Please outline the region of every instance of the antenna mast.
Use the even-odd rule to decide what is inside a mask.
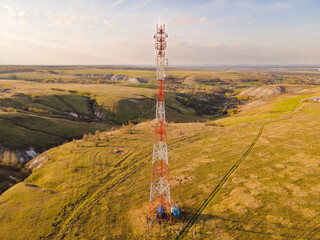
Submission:
[[[156,25],[156,32],[154,36],[155,41],[156,59],[156,86],[157,86],[155,126],[154,133],[154,141],[153,150],[152,167],[151,184],[149,208],[149,220],[154,212],[157,211],[157,218],[163,219],[164,213],[169,214],[171,220],[171,214],[170,210],[171,204],[170,195],[169,172],[168,160],[166,127],[165,114],[164,84],[165,80],[165,73],[164,69],[167,64],[167,60],[165,57],[165,51],[167,44],[167,40],[168,35],[165,31],[165,24]]]

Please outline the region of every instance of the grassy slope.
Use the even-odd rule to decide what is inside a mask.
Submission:
[[[141,121],[154,118],[154,98],[155,90],[151,89],[136,88],[114,85],[98,85],[92,84],[88,85],[78,84],[49,84],[32,82],[28,82],[17,80],[1,80],[0,83],[11,90],[0,94],[0,130],[2,134],[0,137],[0,145],[17,149],[24,149],[34,145],[39,151],[62,143],[73,138],[79,138],[84,133],[105,130],[110,128],[111,123],[104,123],[92,124],[89,122],[77,121],[68,114],[71,113],[77,113],[82,119],[96,121],[89,109],[88,103],[84,95],[88,95],[95,99],[102,108],[107,110],[109,115],[109,119],[118,123],[128,122],[130,120]],[[175,97],[175,93],[168,93],[167,105],[168,121],[202,121],[205,119],[194,115],[194,112],[176,101]]]
[[[66,84],[55,84],[56,87],[62,89],[79,91],[79,93],[91,93],[99,105],[103,105],[103,107],[114,114],[119,121],[127,121],[133,119],[143,113],[140,120],[153,119],[155,110],[154,107],[154,102],[156,91],[153,89],[126,87],[128,86],[108,85],[102,85],[92,84],[88,85],[74,84],[64,85]],[[194,116],[194,111],[185,107],[175,99],[175,93],[166,93],[166,102],[167,110],[169,114],[168,121],[202,121],[205,119],[198,116]],[[140,100],[141,102],[137,104],[133,103],[127,100]]]
[[[12,81],[2,80],[1,84],[11,89],[9,92],[0,93],[0,129],[2,133],[0,137],[0,145],[14,150],[25,149],[32,145],[35,149],[40,151],[62,143],[73,138],[79,138],[86,132],[94,132],[98,130],[102,131],[110,128],[110,124],[104,123],[93,124],[72,118],[69,114],[74,113],[78,114],[82,119],[95,120],[95,117],[90,113],[87,100],[83,96],[52,90],[54,85],[17,81]]]
[[[297,235],[303,239],[319,237],[317,230],[319,223],[319,178],[320,167],[317,160],[319,143],[314,133],[320,130],[318,124],[320,104],[306,102],[301,105],[301,101],[308,94],[320,93],[319,89],[313,89],[311,93],[305,92],[301,97],[297,94],[279,96],[273,99],[266,99],[263,105],[242,112],[237,116],[216,121],[224,127],[198,123],[168,124],[168,140],[172,196],[182,207],[188,221],[232,166],[236,163],[247,150],[258,133],[262,124],[281,116],[284,120],[268,124],[251,152],[204,210],[187,237],[191,239],[192,234],[197,230],[197,236],[210,239],[214,236],[223,239],[279,239]],[[152,147],[152,122],[101,134],[99,146],[95,145],[93,140],[78,140],[53,149],[41,155],[45,161],[24,183],[20,183],[3,194],[0,199],[0,228],[2,239],[38,239],[42,237],[52,239],[78,239],[143,238],[145,231],[145,215],[147,211]],[[163,234],[167,234],[167,238],[175,237],[187,221],[166,227]],[[156,238],[158,228],[154,227],[149,237]],[[286,114],[293,117],[285,119]]]
[[[66,102],[70,102],[70,100],[65,98],[70,97],[76,98],[77,96],[71,95],[68,96],[66,91],[76,91],[80,94],[89,95],[97,100],[97,103],[109,111],[113,112],[123,120],[130,120],[130,117],[136,116],[136,113],[132,112],[134,110],[129,111],[129,116],[125,116],[128,111],[127,107],[128,104],[127,99],[142,100],[149,100],[140,105],[138,103],[135,110],[139,111],[139,107],[145,108],[150,110],[150,101],[152,101],[152,106],[154,106],[155,93],[155,89],[138,88],[106,84],[101,85],[97,84],[54,84],[50,83],[46,84],[37,83],[14,80],[1,80],[0,83],[5,86],[14,89],[15,94],[23,94],[26,96],[36,96],[36,103],[52,106],[52,103],[61,105]],[[192,110],[185,107],[175,100],[175,93],[168,93],[166,97],[167,106],[176,111],[176,115],[178,116],[180,111],[183,114],[195,115]],[[12,98],[13,94],[11,93],[1,93],[0,97]],[[71,99],[78,101],[77,108],[83,106],[78,102],[81,100],[78,96],[78,99]],[[64,98],[64,102],[57,101],[59,96]],[[58,105],[57,108],[62,111],[69,109],[64,109]],[[78,112],[83,112],[85,109],[77,109]],[[202,118],[196,117],[198,121]],[[35,107],[39,107],[39,105],[35,105]],[[42,98],[38,99],[40,95]],[[136,106],[132,105],[131,108]],[[54,90],[59,89],[60,91]]]
[[[61,68],[57,67],[53,69],[57,74],[53,74],[48,71],[51,69],[41,69],[34,67],[30,67],[36,71],[32,72],[26,72],[4,73],[0,73],[0,78],[5,79],[12,78],[13,74],[19,79],[25,79],[30,81],[53,80],[64,82],[69,82],[77,78],[76,76],[72,76],[72,74],[83,74],[88,75],[92,74],[109,75],[124,75],[128,76],[144,78],[150,82],[154,82],[154,77],[155,73],[154,69],[130,69],[120,68],[102,69],[91,67],[81,67]],[[212,70],[174,69],[167,69],[167,76],[178,78],[193,80],[197,79],[207,80],[215,78],[219,78],[223,80],[236,80],[240,78],[244,79],[249,78],[247,74],[243,72],[242,73],[232,72],[217,70]],[[92,77],[86,77],[87,80],[92,80]],[[82,77],[78,77],[80,79]]]

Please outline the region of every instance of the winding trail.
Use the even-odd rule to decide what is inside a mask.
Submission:
[[[67,235],[68,229],[72,228],[74,224],[78,221],[80,217],[83,212],[89,209],[98,202],[101,197],[105,196],[106,193],[114,187],[126,180],[130,176],[140,171],[148,165],[151,153],[148,149],[148,151],[139,152],[134,154],[130,152],[119,161],[109,172],[102,176],[98,178],[98,184],[90,186],[86,193],[81,196],[77,199],[75,203],[68,203],[63,207],[58,215],[58,219],[54,225],[55,227],[54,231],[43,238],[50,239],[64,239]],[[171,140],[171,149],[176,148],[180,146],[185,143],[189,143],[197,140],[201,138],[201,136],[207,134],[207,132],[202,132],[191,136],[181,137],[176,138]],[[137,158],[136,163],[132,165],[132,162],[126,162],[133,158]]]
[[[217,194],[224,185],[229,178],[235,171],[246,158],[250,153],[256,144],[262,134],[264,127],[269,124],[272,123],[288,119],[292,117],[292,112],[291,114],[284,117],[285,118],[278,119],[264,123],[260,128],[260,129],[257,135],[247,150],[242,156],[232,167],[224,176],[223,178],[215,188],[205,200],[201,205],[196,212],[188,222],[186,225],[180,232],[176,239],[179,240],[185,239],[191,229],[197,220],[208,205]]]

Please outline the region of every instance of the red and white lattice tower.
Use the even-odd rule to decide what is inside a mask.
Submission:
[[[166,39],[168,36],[165,30],[165,25],[161,24],[160,26],[156,25],[156,32],[154,36],[156,53],[156,82],[157,88],[155,125],[152,164],[151,187],[150,193],[149,212],[149,219],[161,206],[166,213],[169,214],[171,220],[171,214],[170,209],[171,203],[170,196],[169,173],[166,130],[165,111],[164,87],[165,77],[165,73],[164,69],[167,64],[167,60],[165,57],[165,51],[167,43]]]

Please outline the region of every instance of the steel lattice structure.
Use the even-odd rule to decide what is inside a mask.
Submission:
[[[165,24],[156,27],[156,34],[154,34],[156,54],[156,80],[157,86],[156,109],[153,150],[151,184],[149,208],[149,217],[161,206],[165,209],[167,214],[171,215],[170,208],[171,204],[170,195],[169,172],[168,160],[166,127],[165,112],[164,86],[165,80],[165,72],[164,70],[168,60],[165,57],[165,51],[167,43],[166,39],[168,36],[165,30]]]

